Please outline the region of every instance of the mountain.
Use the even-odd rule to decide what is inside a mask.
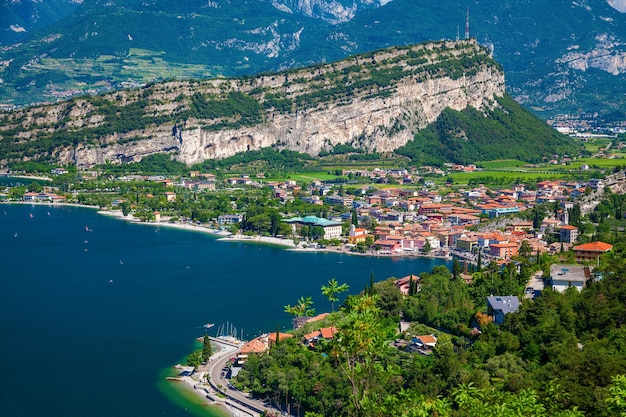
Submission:
[[[0,46],[7,45],[17,42],[29,36],[38,29],[44,28],[54,23],[71,14],[84,0],[0,0]]]
[[[544,117],[557,113],[600,112],[623,118],[626,107],[626,46],[625,4],[620,0],[522,0],[487,3],[475,0],[426,2],[414,0],[208,0],[150,0],[85,0],[68,16],[32,35],[18,45],[7,45],[0,52],[0,102],[9,105],[53,100],[75,94],[135,86],[161,79],[244,75],[334,61],[350,55],[396,45],[401,46],[436,39],[464,38],[466,14],[469,7],[470,35],[494,51],[494,57],[503,64],[512,96]]]
[[[560,151],[574,150],[569,141],[528,112],[531,128],[527,130],[527,119],[512,116],[520,113],[520,106],[506,97],[502,67],[492,59],[489,50],[471,40],[433,42],[403,47],[393,47],[327,64],[239,78],[218,78],[202,81],[174,80],[96,96],[82,96],[58,103],[21,109],[0,115],[0,162],[4,165],[21,160],[36,160],[87,167],[97,164],[139,161],[149,154],[170,153],[179,161],[190,165],[210,159],[221,159],[243,152],[271,148],[317,155],[345,145],[370,152],[390,152],[420,140],[416,133],[436,122],[451,111],[468,112],[479,119],[497,118],[499,123],[520,124],[512,134],[515,140],[494,128],[487,138],[495,142],[500,157],[518,157],[519,147],[525,147],[528,160],[536,160]],[[469,123],[462,126],[470,137],[457,134],[459,142],[467,141],[476,146],[483,146],[473,137],[483,135],[486,130]],[[464,151],[459,157],[471,158],[477,156]],[[545,130],[539,132],[531,123],[539,123]],[[480,156],[489,160],[490,152],[483,151]],[[441,156],[424,149],[416,152]]]

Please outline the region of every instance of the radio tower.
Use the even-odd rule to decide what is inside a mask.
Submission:
[[[469,7],[467,8],[466,17],[465,36],[465,40],[469,40],[470,39],[470,35],[469,16]]]

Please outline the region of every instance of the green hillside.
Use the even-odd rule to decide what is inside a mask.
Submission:
[[[542,158],[557,154],[579,155],[579,148],[571,140],[550,127],[516,102],[509,95],[497,100],[499,106],[495,109],[487,112],[487,116],[471,107],[460,112],[448,109],[443,112],[435,123],[416,134],[415,139],[395,152],[408,157],[418,164],[432,164],[439,165],[446,161],[461,164],[475,163],[477,161],[507,159],[517,159],[529,162],[540,162]]]

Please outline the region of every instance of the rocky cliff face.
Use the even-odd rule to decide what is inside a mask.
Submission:
[[[358,12],[365,10],[383,6],[392,0],[293,0],[272,0],[271,4],[279,10],[291,13],[301,14],[310,17],[322,19],[332,24],[338,24],[352,20]]]
[[[434,121],[446,107],[459,110],[471,106],[480,110],[494,105],[494,96],[503,96],[505,89],[503,70],[490,57],[488,52],[472,41],[421,44],[404,48],[393,48],[324,65],[286,72],[235,79],[218,79],[200,82],[180,81],[157,84],[138,90],[129,90],[98,97],[86,97],[48,106],[36,107],[10,113],[0,118],[0,133],[8,145],[7,133],[11,133],[14,148],[40,150],[30,154],[30,158],[46,157],[62,163],[86,167],[107,162],[118,163],[141,160],[146,155],[165,152],[173,153],[178,160],[190,165],[207,159],[228,157],[237,153],[269,147],[293,150],[314,155],[342,144],[379,152],[392,151],[413,138],[415,132]],[[9,152],[0,155],[5,162],[24,155]]]

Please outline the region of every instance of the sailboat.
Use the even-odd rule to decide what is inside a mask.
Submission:
[[[15,231],[14,238],[17,238],[18,237],[18,233],[16,232]]]

